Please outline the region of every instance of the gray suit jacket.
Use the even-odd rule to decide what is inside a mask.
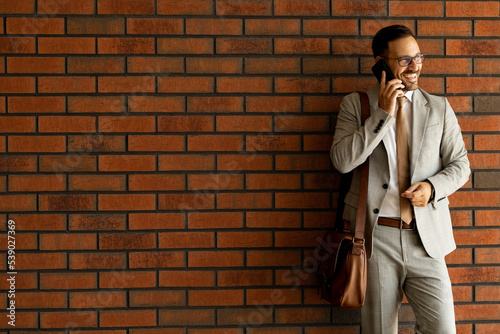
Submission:
[[[445,256],[456,248],[452,230],[452,226],[447,197],[466,183],[470,174],[469,162],[458,122],[454,113],[446,98],[431,95],[418,88],[413,94],[413,125],[410,152],[411,184],[428,179],[435,189],[435,199],[425,207],[414,207],[414,212],[420,237],[429,256],[436,258]],[[353,182],[345,200],[344,218],[355,222],[357,204],[359,189],[360,165],[370,156],[370,163],[367,208],[367,219],[365,227],[365,236],[368,256],[371,257],[373,232],[378,218],[378,212],[388,191],[383,187],[390,181],[388,158],[384,143],[387,131],[395,121],[394,117],[378,107],[378,96],[379,84],[367,92],[370,103],[370,117],[366,120],[365,125],[361,127],[361,105],[358,92],[346,96],[341,103],[332,146],[330,153],[333,164],[342,174],[354,170]]]

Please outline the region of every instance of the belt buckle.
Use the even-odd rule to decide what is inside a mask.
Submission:
[[[409,228],[405,228],[405,224],[406,225],[410,226],[410,224],[406,224],[400,217],[399,221],[400,225],[400,229],[407,229]]]
[[[405,223],[401,218],[400,221],[400,227],[402,230],[404,225],[408,226],[409,227],[404,229],[407,229],[416,230],[415,218],[413,218],[411,222],[409,224]]]

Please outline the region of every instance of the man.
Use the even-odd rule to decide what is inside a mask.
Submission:
[[[413,34],[407,27],[397,25],[383,28],[375,35],[372,45],[375,62],[383,58],[396,78],[385,83],[387,73],[383,72],[381,82],[367,92],[370,103],[370,116],[361,127],[361,105],[358,93],[350,94],[344,98],[341,104],[331,151],[331,158],[334,165],[340,172],[345,173],[354,170],[353,182],[345,200],[344,218],[355,222],[360,172],[358,167],[368,158],[370,162],[365,235],[368,259],[368,281],[365,303],[361,310],[362,334],[397,334],[397,315],[404,291],[416,317],[416,333],[441,334],[456,333],[452,291],[444,256],[456,248],[452,232],[452,227],[447,197],[463,186],[468,179],[470,172],[467,154],[456,117],[446,98],[430,95],[418,87],[424,57]],[[407,142],[406,160],[402,158],[404,146],[401,142]],[[401,122],[396,127],[398,116]]]

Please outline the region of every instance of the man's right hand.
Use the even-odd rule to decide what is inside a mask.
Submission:
[[[391,115],[393,115],[395,110],[397,96],[403,96],[404,92],[401,90],[406,87],[403,85],[401,80],[397,79],[394,79],[386,83],[385,84],[386,74],[383,70],[381,77],[381,82],[379,92],[379,101],[378,103],[380,108],[381,108]]]

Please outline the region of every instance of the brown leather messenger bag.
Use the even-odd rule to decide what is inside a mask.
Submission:
[[[335,229],[329,230],[324,234],[318,254],[319,263],[317,271],[318,290],[322,298],[334,305],[346,308],[358,308],[364,304],[366,288],[367,272],[367,263],[364,234],[366,215],[367,191],[368,185],[369,163],[368,158],[362,165],[355,231],[354,236],[349,229],[351,222],[340,219],[341,223],[336,225]],[[369,116],[369,103],[366,93],[359,92],[362,108],[362,125]],[[343,200],[348,188],[342,190],[339,207],[343,208]],[[343,182],[344,187],[350,187],[352,175],[346,176],[350,182]],[[341,217],[343,209],[341,209],[336,212]]]

